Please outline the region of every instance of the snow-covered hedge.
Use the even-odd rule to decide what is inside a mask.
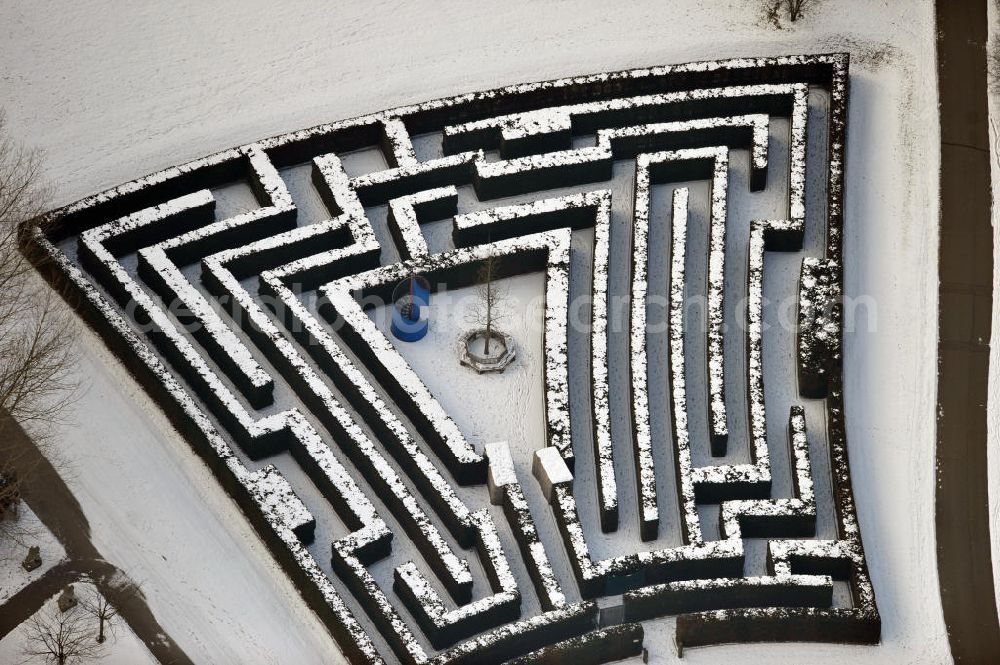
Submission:
[[[808,445],[804,412],[801,406],[793,406],[790,410],[788,429],[789,459],[792,464],[794,497],[787,499],[748,500],[736,500],[724,501],[720,507],[720,534],[726,538],[753,538],[807,536],[815,536],[816,507]]]
[[[679,491],[684,545],[604,560],[591,559],[569,481],[555,484],[551,503],[583,597],[626,592],[626,605],[643,614],[716,608],[678,618],[678,642],[685,646],[757,639],[878,640],[880,624],[852,499],[843,416],[839,319],[807,316],[838,297],[842,282],[842,213],[847,77],[846,55],[818,55],[695,63],[513,86],[410,106],[285,134],[162,171],[62,208],[21,229],[24,249],[98,331],[216,472],[353,662],[381,663],[384,657],[305,546],[315,526],[311,511],[273,466],[252,472],[230,446],[230,439],[255,458],[288,449],[352,531],[332,544],[332,566],[398,658],[408,663],[499,662],[570,639],[533,655],[533,662],[612,658],[637,646],[635,626],[596,632],[597,607],[592,603],[566,604],[519,484],[503,485],[503,507],[546,612],[519,620],[520,595],[488,512],[471,513],[450,483],[484,483],[485,462],[369,320],[355,298],[360,294],[384,294],[411,270],[445,276],[452,285],[471,284],[484,250],[470,246],[429,258],[419,230],[421,217],[456,213],[457,186],[472,184],[483,199],[609,178],[613,159],[635,156],[656,171],[649,151],[696,152],[707,146],[751,147],[751,188],[761,189],[766,178],[768,115],[791,118],[788,217],[752,223],[749,295],[759,297],[764,251],[799,249],[804,229],[805,146],[809,85],[830,90],[827,248],[824,260],[804,264],[800,292],[799,371],[804,393],[825,389],[837,540],[786,539],[808,535],[816,518],[803,417],[793,409],[790,440],[796,467],[794,498],[771,499],[759,348],[760,308],[750,308],[751,464],[692,468],[687,434],[683,331],[672,305],[683,296],[683,233],[674,225],[675,260],[671,270],[671,373]],[[545,389],[548,442],[573,469],[566,360],[569,229],[595,225],[593,405],[601,526],[612,531],[617,525],[617,499],[607,406],[606,308],[609,194],[597,191],[548,211],[526,205],[456,219],[456,244],[480,240],[487,227],[507,272],[546,270]],[[658,514],[648,423],[644,322],[646,230],[635,230],[631,361],[637,478],[643,538],[655,537]],[[726,148],[709,148],[713,189],[709,298],[717,300],[707,333],[712,440],[723,441],[726,431],[721,352],[721,290],[724,255]],[[396,568],[397,590],[435,647],[471,638],[437,655],[429,654],[366,567],[389,554],[393,534],[357,482],[362,479],[375,491],[459,607],[451,610],[411,563]],[[354,468],[346,469],[308,418],[296,409],[255,411],[272,401],[273,376],[179,270],[201,260],[203,284],[241,320],[243,331],[331,434]],[[290,285],[293,280],[310,288],[324,283],[325,311],[345,323],[345,339],[449,468],[446,479],[324,325],[311,316]],[[279,169],[313,160],[313,180],[334,218],[302,227]],[[212,189],[239,180],[249,183],[261,207],[216,223]],[[377,267],[380,250],[364,207],[390,206],[390,227],[407,260],[397,266]],[[471,573],[433,521],[431,509],[460,546],[478,548],[494,593],[471,604]],[[769,542],[767,577],[743,578],[742,536],[779,534],[785,539]],[[379,145],[390,168],[349,178],[336,154]],[[696,503],[721,502],[723,540],[706,542],[702,537]],[[444,157],[420,162],[410,135],[442,131]],[[849,580],[854,602],[850,608],[825,607],[829,578]],[[155,294],[184,306],[168,313],[118,260],[137,251],[139,275]],[[339,397],[349,401],[416,488],[414,494]],[[174,323],[201,323],[193,338],[213,356],[211,364]],[[573,136],[596,133],[596,144],[573,149]],[[258,276],[261,293],[252,295],[241,282]],[[674,218],[685,217],[684,194],[677,193]],[[79,265],[62,250],[77,240]],[[637,216],[649,197],[637,187]],[[483,151],[496,149],[502,159],[489,162]],[[263,295],[280,323],[256,301]],[[764,603],[810,606],[746,608]],[[150,326],[140,336],[132,322]]]
[[[548,646],[511,661],[508,665],[594,665],[620,660],[641,654],[644,632],[642,624],[628,623],[604,628]]]
[[[403,260],[409,259],[428,254],[428,248],[419,227],[422,219],[433,220],[455,215],[457,210],[457,189],[453,186],[427,190],[390,200],[387,218],[387,224]]]
[[[470,518],[477,526],[477,546],[481,554],[481,560],[493,590],[492,594],[449,611],[435,589],[419,571],[412,561],[395,568],[394,588],[434,647],[439,649],[494,627],[517,619],[520,615],[520,594],[517,583],[509,567],[495,527],[486,510],[472,514]]]
[[[566,339],[570,229],[559,229],[413,259],[340,279],[321,287],[321,313],[340,328],[340,335],[382,384],[462,484],[479,483],[485,481],[485,462],[471,448],[451,418],[446,414],[427,388],[365,312],[361,300],[388,302],[395,285],[409,274],[419,274],[429,279],[433,288],[443,283],[455,288],[475,283],[480,265],[492,255],[497,261],[497,277],[542,270],[546,273],[545,323],[544,342],[546,353],[545,375],[548,436],[550,444],[556,446],[565,457],[572,458],[569,429]]]
[[[809,257],[802,260],[799,285],[797,323],[797,361],[799,391],[804,397],[819,398],[826,396],[829,374],[839,366],[841,318],[842,305],[837,265],[831,261],[824,261]]]
[[[704,579],[679,581],[650,586],[624,594],[625,615],[628,621],[639,621],[666,615],[679,615],[708,610],[739,610],[757,607],[831,607],[833,585],[831,577],[805,575],[781,577],[770,576]]]

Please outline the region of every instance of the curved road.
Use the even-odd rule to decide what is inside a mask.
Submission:
[[[993,230],[991,224],[991,181],[989,152],[986,51],[987,35],[987,0],[936,0],[941,146],[940,199],[938,391],[936,515],[937,556],[942,605],[953,657],[957,663],[1000,663],[1000,638],[991,561],[987,472],[987,390],[991,329],[993,274]]]

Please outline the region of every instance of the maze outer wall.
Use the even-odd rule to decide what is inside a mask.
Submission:
[[[216,473],[352,662],[603,662],[639,653],[644,620],[676,614],[679,648],[738,641],[878,642],[880,623],[851,491],[842,383],[843,179],[848,73],[846,54],[692,63],[520,85],[404,107],[258,141],[154,174],[60,209],[21,228],[22,246],[41,271],[107,342]],[[472,285],[483,261],[497,259],[501,278],[540,271],[544,277],[544,440],[533,458],[534,481],[514,469],[509,447],[472,443],[365,310],[414,272],[453,289]],[[782,216],[750,220],[746,248],[746,393],[737,397],[725,370],[726,337],[743,333],[724,324],[733,152],[749,151],[749,190],[767,187],[772,123],[787,123],[787,192]],[[822,400],[823,418],[810,424],[800,405],[772,416],[788,426],[785,443],[768,434],[765,404],[765,255],[800,252],[816,218],[822,227],[822,254],[801,259],[797,297],[794,373],[802,400]],[[647,346],[647,295],[651,288],[655,187],[675,183],[670,209],[667,358],[657,358]],[[589,388],[569,382],[574,332],[568,322],[580,234],[589,237]],[[688,182],[709,181],[704,331],[688,330],[684,299],[697,284],[686,262],[696,226]],[[807,212],[807,132],[812,94],[826,95],[826,151],[822,215]],[[608,307],[618,228],[628,233],[628,336],[612,332]],[[627,552],[600,556],[593,539],[621,531],[619,495],[634,496],[638,538]],[[648,369],[662,359],[668,366],[670,432],[653,426]],[[631,442],[614,445],[610,374],[627,373]],[[330,218],[302,225],[291,173],[304,166]],[[632,218],[622,227],[607,182],[620,164],[634,164]],[[592,456],[599,528],[584,522],[578,458]],[[830,505],[821,506],[813,476],[816,428],[823,430]],[[591,448],[571,425],[571,405],[581,390],[588,394]],[[696,431],[704,430],[711,458],[743,446],[748,461],[699,464]],[[430,248],[421,226],[452,217],[451,247]],[[744,539],[766,540],[766,572],[749,574]],[[688,346],[700,334],[705,390],[690,381]],[[369,149],[382,156],[384,167],[353,173],[352,156]],[[789,460],[790,496],[774,496],[777,457]],[[248,187],[255,205],[231,210],[226,198],[234,183]],[[746,441],[733,436],[733,403],[746,401]],[[612,364],[609,345],[625,340],[627,369]],[[561,550],[537,527],[543,519],[558,526]],[[826,509],[834,532],[817,538],[817,514]],[[681,542],[663,544],[666,521],[678,524]],[[718,516],[718,538],[702,523],[706,505]],[[384,234],[372,212],[387,209]],[[848,596],[835,600],[835,586],[845,583]],[[391,559],[391,578],[378,571]]]

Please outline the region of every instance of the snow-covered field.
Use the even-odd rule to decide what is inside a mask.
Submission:
[[[4,539],[0,544],[0,605],[27,585],[41,576],[64,558],[65,550],[55,537],[41,522],[28,506],[22,503],[19,509],[18,521],[8,524],[17,529],[16,538]],[[28,547],[38,545],[42,564],[33,571],[26,571],[21,565],[28,552]]]
[[[0,94],[13,132],[44,150],[56,205],[155,170],[264,136],[400,104],[512,83],[631,67],[724,57],[847,50],[852,56],[846,208],[847,296],[871,296],[877,306],[877,328],[848,335],[846,354],[848,429],[854,486],[867,555],[883,623],[881,647],[754,645],[688,651],[685,662],[731,662],[737,657],[779,663],[811,662],[940,663],[950,659],[938,598],[933,515],[938,143],[932,3],[818,1],[793,29],[777,30],[763,23],[756,0],[720,2],[509,2],[499,5],[371,2],[335,7],[306,2],[174,2],[166,12],[161,2],[43,2],[0,5]],[[94,335],[79,326],[77,372],[89,387],[60,438],[76,470],[70,483],[91,525],[95,545],[111,562],[139,581],[159,622],[196,662],[328,662],[337,648],[210,473]],[[657,662],[671,662],[670,631],[646,635]],[[528,401],[531,392],[510,384],[510,394]],[[484,435],[502,432],[506,423],[484,424]],[[527,363],[541,351],[527,346],[518,363]],[[433,344],[450,344],[449,334],[432,332]]]
[[[119,619],[114,619],[113,628],[107,628],[106,639],[98,662],[104,665],[153,665],[157,662],[146,647],[125,623]],[[24,653],[26,649],[33,652],[37,650],[37,641],[30,638],[32,634],[26,622],[0,640],[0,662],[12,664],[34,665],[39,663],[50,662],[41,656],[29,656]],[[76,583],[73,588],[77,598],[88,598],[97,593],[96,588],[90,583]],[[48,600],[36,615],[46,619],[57,612],[57,595]],[[83,612],[82,607],[78,606],[70,612]],[[96,627],[93,637],[96,641]],[[89,658],[83,662],[90,662]]]

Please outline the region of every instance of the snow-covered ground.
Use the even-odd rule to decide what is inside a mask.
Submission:
[[[106,639],[99,662],[103,665],[154,665],[158,663],[146,647],[125,622],[120,619],[114,619],[114,629],[107,628]],[[25,656],[26,647],[34,651],[36,642],[28,642],[28,624],[23,625],[5,636],[0,642],[0,662],[21,665],[36,665],[50,661],[40,656]],[[87,598],[97,593],[96,587],[88,583],[76,583],[73,588],[77,598]],[[54,616],[57,611],[57,594],[47,601],[35,616]],[[70,612],[83,612],[82,607],[78,606]],[[94,636],[95,641],[97,635],[95,627]]]
[[[731,662],[737,657],[778,663],[947,662],[950,657],[938,599],[933,515],[938,146],[932,2],[818,1],[793,29],[777,30],[763,22],[758,0],[603,2],[408,4],[369,2],[337,7],[302,1],[174,2],[167,12],[161,2],[39,2],[0,5],[0,93],[12,132],[43,149],[57,205],[160,168],[268,135],[409,102],[523,81],[656,64],[735,56],[847,50],[852,56],[846,208],[847,296],[871,296],[877,306],[877,329],[848,335],[846,353],[848,428],[855,496],[883,625],[881,647],[754,645],[688,651],[685,662]],[[77,373],[90,385],[60,438],[76,472],[70,482],[90,522],[95,544],[105,557],[141,583],[157,620],[196,662],[328,662],[337,648],[210,473],[92,333],[79,328]],[[671,662],[666,631],[646,636],[657,662]]]
[[[47,571],[65,557],[65,550],[55,537],[41,522],[28,506],[22,502],[20,506],[18,520],[10,526],[17,530],[16,539],[0,539],[0,605],[31,582],[39,578]],[[42,564],[33,571],[26,571],[21,565],[28,552],[28,547],[38,545]]]
[[[515,362],[501,374],[479,375],[457,363],[458,336],[479,326],[469,320],[479,300],[475,288],[456,289],[432,296],[428,314],[428,335],[419,343],[395,342],[396,348],[421,378],[471,442],[481,445],[494,441],[506,440],[510,444],[514,460],[525,463],[528,475],[534,450],[546,446],[544,412],[542,331],[544,324],[544,273],[538,272],[498,281],[498,287],[506,292],[505,302],[506,316],[497,323],[498,328],[511,335],[517,344]],[[391,339],[388,307],[381,307],[375,315],[381,330]]]
[[[195,662],[325,663],[337,648],[323,625],[305,605],[231,498],[221,489],[208,468],[196,456],[94,334],[77,321],[80,356],[76,364],[80,379],[88,389],[86,397],[75,407],[74,421],[65,434],[75,473],[69,482],[90,523],[93,543],[102,556],[139,582],[156,619]]]

